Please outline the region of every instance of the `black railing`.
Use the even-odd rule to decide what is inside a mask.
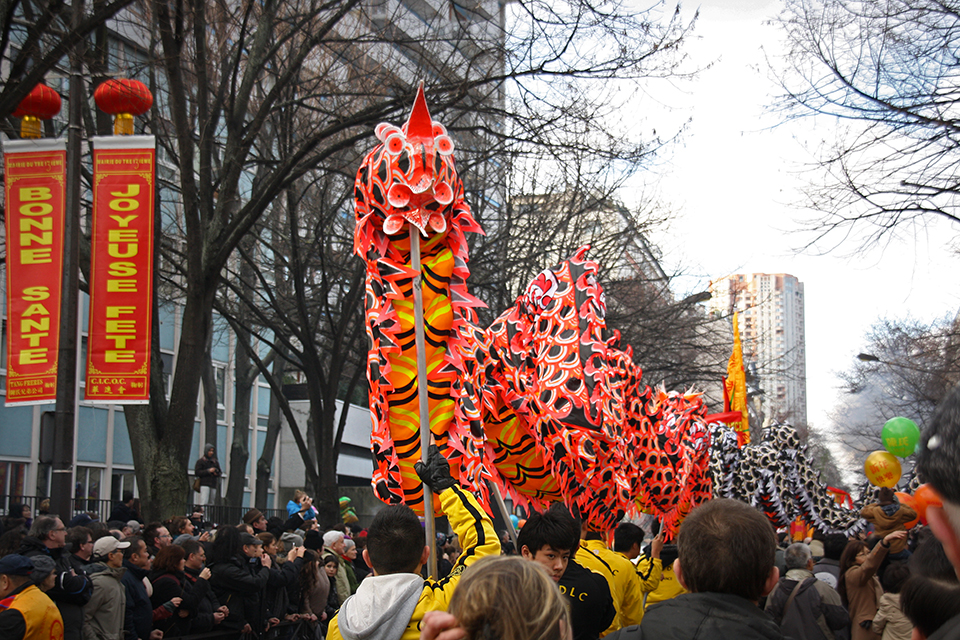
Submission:
[[[249,508],[224,505],[208,505],[203,507],[204,516],[204,520],[219,524],[237,524],[241,522],[245,513],[249,512]],[[272,517],[278,517],[285,521],[289,518],[286,509],[258,509],[268,520]]]
[[[182,640],[236,640],[242,638],[246,640],[301,640],[315,637],[310,633],[313,629],[304,622],[284,621],[259,635],[249,634],[242,636],[238,630],[216,630],[204,633],[181,636],[170,636],[164,635],[164,640],[172,640],[176,638]]]

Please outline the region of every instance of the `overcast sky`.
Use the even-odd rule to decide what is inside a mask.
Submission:
[[[958,232],[943,225],[932,227],[925,237],[905,239],[849,258],[856,245],[844,245],[841,252],[823,257],[795,253],[794,248],[803,245],[804,237],[790,232],[799,228],[797,220],[814,215],[799,209],[803,183],[816,177],[803,171],[811,157],[800,142],[829,136],[833,122],[805,120],[799,126],[775,127],[777,120],[763,110],[777,90],[770,79],[762,47],[771,55],[777,54],[780,34],[776,26],[763,23],[775,15],[782,3],[775,0],[707,0],[699,5],[698,40],[691,43],[690,51],[703,65],[714,60],[714,66],[670,100],[673,118],[693,118],[686,137],[664,168],[657,184],[660,194],[678,214],[668,231],[654,238],[663,249],[667,266],[682,265],[692,276],[681,285],[688,292],[705,289],[710,278],[738,272],[790,273],[805,283],[808,420],[818,429],[830,427],[825,413],[836,403],[839,383],[834,373],[851,368],[855,355],[863,349],[863,335],[877,318],[911,316],[927,320],[956,312],[960,305],[960,257],[950,251],[949,242]],[[686,2],[684,10],[691,13],[698,5]]]

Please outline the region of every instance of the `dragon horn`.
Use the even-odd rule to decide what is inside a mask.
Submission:
[[[406,124],[406,134],[408,138],[416,138],[433,139],[433,130],[432,119],[427,107],[423,87],[423,80],[419,85],[417,94],[411,114]]]

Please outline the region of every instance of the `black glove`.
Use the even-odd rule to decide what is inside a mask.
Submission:
[[[450,474],[449,463],[439,451],[437,446],[434,444],[429,446],[426,464],[419,461],[415,463],[414,467],[416,472],[424,484],[426,484],[433,492],[438,493],[457,484]]]

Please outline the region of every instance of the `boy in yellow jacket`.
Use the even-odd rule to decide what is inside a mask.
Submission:
[[[414,512],[404,505],[390,505],[380,510],[368,528],[367,545],[363,552],[364,559],[374,572],[359,585],[357,593],[346,599],[328,627],[327,640],[417,640],[420,635],[419,624],[427,610],[446,610],[453,592],[465,568],[484,556],[500,554],[500,544],[490,519],[473,496],[462,489],[450,475],[449,466],[435,445],[431,445],[426,465],[417,462],[416,469],[422,481],[439,495],[443,511],[461,542],[463,551],[449,575],[442,580],[424,579],[418,574],[429,557],[430,550],[426,543],[424,529]]]

